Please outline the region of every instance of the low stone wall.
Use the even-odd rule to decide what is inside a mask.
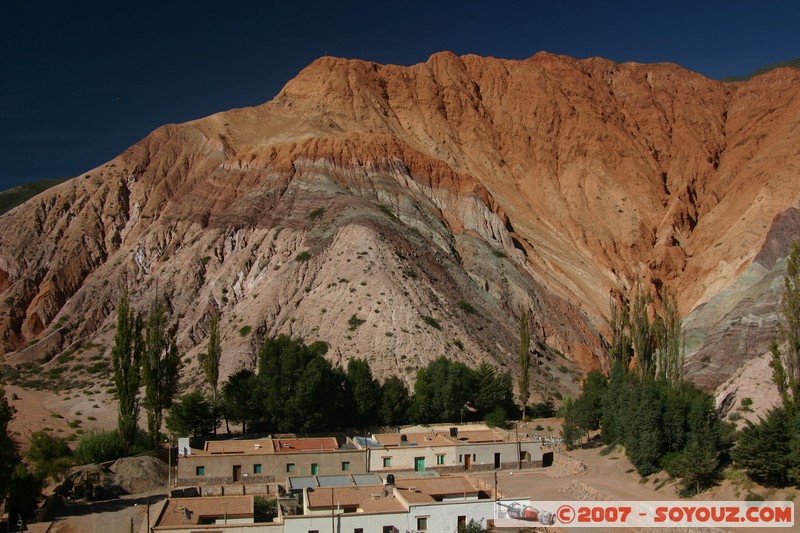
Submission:
[[[216,485],[210,484],[200,486],[200,492],[201,496],[216,496],[239,495],[258,495],[275,494],[277,491],[277,485],[273,483],[249,483],[245,484],[222,484]]]

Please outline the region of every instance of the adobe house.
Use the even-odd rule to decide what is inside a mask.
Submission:
[[[289,475],[325,475],[366,472],[366,457],[363,451],[356,449],[343,449],[335,437],[303,438],[207,441],[203,450],[191,449],[188,454],[179,458],[177,480],[180,485],[266,484],[285,481]]]

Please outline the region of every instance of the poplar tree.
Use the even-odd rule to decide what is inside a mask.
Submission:
[[[785,353],[781,352],[777,342],[773,342],[771,348],[772,356],[773,380],[776,384],[784,408],[790,416],[798,413],[800,405],[800,244],[795,244],[787,260],[787,271],[784,277],[784,290],[781,302],[784,322],[780,327],[781,336],[786,345]]]
[[[171,406],[176,393],[180,358],[173,332],[166,330],[166,312],[165,305],[157,299],[152,305],[148,316],[145,339],[145,348],[143,362],[143,375],[145,383],[145,404],[148,420],[148,429],[153,446],[157,447],[160,442],[160,431],[163,419],[163,411]]]
[[[212,396],[212,403],[216,406],[218,398],[219,367],[221,355],[221,351],[219,331],[219,317],[215,312],[211,319],[211,323],[209,333],[208,347],[206,352],[200,354],[202,368],[207,381],[211,388]]]
[[[140,314],[135,315],[129,306],[129,294],[125,291],[118,307],[117,327],[114,346],[112,350],[112,361],[118,405],[118,430],[127,448],[135,442],[140,407],[139,392],[141,377],[140,369],[143,349],[142,328],[142,319]]]
[[[523,418],[527,418],[527,406],[530,396],[529,386],[530,382],[530,376],[529,372],[530,368],[530,338],[528,318],[527,312],[523,312],[520,319],[519,337],[520,335],[519,356],[520,373],[519,384],[519,399],[522,404],[522,408]]]

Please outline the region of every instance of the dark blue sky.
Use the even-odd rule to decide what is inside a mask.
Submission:
[[[271,99],[287,81],[318,56],[329,55],[406,65],[424,61],[434,52],[445,50],[521,60],[543,50],[580,58],[600,56],[618,61],[673,62],[712,78],[747,74],[764,65],[800,57],[800,3],[788,1],[675,1],[665,2],[529,1],[329,2],[147,1],[19,0],[5,3],[0,12],[0,190],[31,180],[80,174],[110,159],[160,125],[190,120],[231,108],[259,104]]]

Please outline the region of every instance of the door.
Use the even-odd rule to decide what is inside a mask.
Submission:
[[[311,475],[318,475],[318,469],[319,471],[318,464],[316,463],[312,463],[311,466]]]
[[[500,453],[496,452],[495,454],[494,452],[494,468],[499,470],[501,462],[500,461]]]
[[[464,456],[465,464],[465,468],[466,470],[470,470],[471,468],[471,454],[465,454]]]
[[[415,471],[419,472],[420,471],[424,471],[425,469],[425,457],[415,457]]]
[[[234,483],[239,481],[241,477],[242,472],[242,468],[241,465],[234,465],[233,468],[233,481]]]

